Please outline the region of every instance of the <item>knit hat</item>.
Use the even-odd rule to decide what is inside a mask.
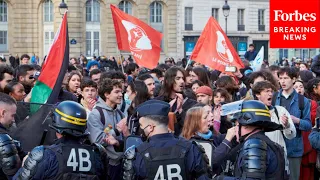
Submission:
[[[304,83],[304,84],[308,82],[310,80],[314,78],[313,73],[312,72],[307,70],[304,70],[299,72],[300,76],[300,78]]]
[[[213,92],[211,88],[207,86],[203,86],[199,87],[196,91],[196,94],[202,93],[203,94],[210,95],[208,96],[213,96]]]

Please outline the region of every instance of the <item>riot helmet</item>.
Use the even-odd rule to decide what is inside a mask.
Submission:
[[[84,107],[78,103],[73,101],[63,101],[56,107],[53,113],[52,123],[51,127],[55,130],[60,134],[69,135],[73,136],[78,137],[86,136],[88,134],[85,133],[87,125],[86,126],[87,120],[87,115],[86,111]]]
[[[268,107],[261,102],[256,100],[248,100],[246,101],[238,101],[233,103],[227,104],[222,106],[222,115],[227,115],[232,113],[233,114],[232,119],[232,121],[238,121],[239,125],[244,126],[252,126],[260,128],[262,128],[264,132],[268,132],[278,130],[282,130],[283,128],[281,124],[278,124],[271,121],[271,116]]]

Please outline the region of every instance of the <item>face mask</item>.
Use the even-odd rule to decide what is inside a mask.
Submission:
[[[126,93],[124,96],[125,103],[130,106],[132,102],[129,98],[129,97]]]
[[[147,141],[149,137],[147,136],[149,136],[151,132],[150,131],[147,135],[146,132],[144,130],[151,125],[147,125],[146,127],[142,129],[140,128],[139,130],[143,141]]]

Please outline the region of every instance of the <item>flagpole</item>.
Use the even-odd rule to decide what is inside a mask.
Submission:
[[[120,51],[120,60],[123,74],[125,74],[123,64],[122,55]]]
[[[117,48],[118,54],[120,54],[120,61],[121,65],[120,63],[122,70],[123,74],[125,74],[124,71],[123,64],[121,51]]]
[[[185,70],[186,70],[191,61],[191,60],[190,58],[187,62],[187,64],[185,68]]]

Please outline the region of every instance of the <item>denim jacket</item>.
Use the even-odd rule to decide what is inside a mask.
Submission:
[[[308,131],[312,129],[310,114],[310,109],[311,105],[310,101],[306,98],[304,98],[304,108],[302,114],[299,125],[295,124],[296,130],[296,137],[290,140],[286,138],[285,137],[285,141],[287,149],[287,156],[290,157],[302,157],[303,153],[303,142],[302,135],[301,131]],[[293,92],[293,96],[292,100],[290,104],[290,109],[287,109],[290,114],[298,118],[300,118],[301,117],[301,113],[299,107],[298,97],[298,93],[294,90]],[[277,96],[276,100],[275,105],[280,105],[280,98],[282,93],[281,89]]]

